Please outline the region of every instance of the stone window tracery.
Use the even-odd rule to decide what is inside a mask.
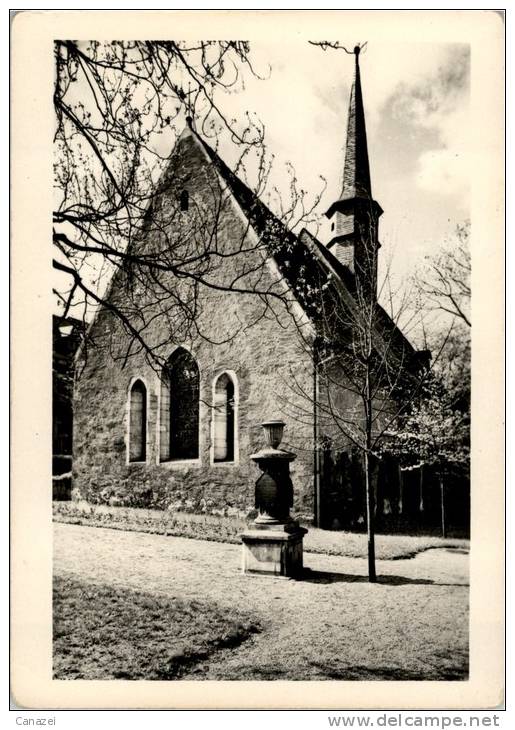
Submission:
[[[160,461],[194,460],[199,458],[199,404],[200,388],[199,371],[196,361],[190,353],[182,348],[178,348],[169,358],[163,371],[161,385],[160,436]]]

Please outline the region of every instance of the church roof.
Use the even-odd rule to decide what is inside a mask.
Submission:
[[[274,259],[282,274],[298,295],[297,274],[302,264],[321,269],[326,278],[331,272],[327,256],[321,253],[324,247],[304,229],[298,236],[292,232],[226,164],[214,150],[193,129],[193,132],[204,148],[219,174],[230,190],[245,216]],[[339,275],[346,276],[344,269],[328,250],[326,253],[339,270]],[[348,275],[353,276],[349,270]]]
[[[297,285],[297,279],[300,270],[304,267],[311,271],[316,279],[315,272],[322,275],[322,280],[330,282],[346,306],[356,306],[356,301],[353,292],[355,288],[355,277],[351,270],[343,264],[314,236],[304,228],[299,235],[294,234],[259,198],[226,164],[198,133],[192,128],[195,138],[200,142],[214,166],[233,195],[245,216],[265,245],[277,264],[281,273],[288,282],[310,315],[309,304]],[[383,336],[386,334],[396,349],[401,350],[411,356],[415,354],[415,350],[383,308],[378,304],[378,322]]]

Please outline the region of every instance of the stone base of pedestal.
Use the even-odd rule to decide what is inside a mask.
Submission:
[[[256,529],[248,530],[241,535],[242,543],[242,569],[244,573],[249,574],[289,577],[298,577],[303,571],[303,538],[307,531],[304,527],[285,525],[269,526],[265,529],[261,526]]]

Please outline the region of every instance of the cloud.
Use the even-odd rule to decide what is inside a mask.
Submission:
[[[414,131],[426,131],[428,142],[432,133],[431,147],[419,149],[414,172],[415,183],[422,190],[444,196],[454,196],[458,205],[466,208],[468,204],[469,184],[469,106],[470,55],[468,46],[454,45],[446,50],[436,69],[411,83],[400,82],[386,103],[396,124],[409,125]]]
[[[422,153],[419,158],[416,179],[418,186],[423,190],[434,192],[443,195],[453,195],[461,207],[468,207],[470,187],[470,162],[469,157],[468,114],[458,111],[448,115],[439,125],[442,146]]]

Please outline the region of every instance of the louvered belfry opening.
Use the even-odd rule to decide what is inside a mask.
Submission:
[[[184,212],[188,211],[189,209],[189,194],[188,190],[183,190],[180,195],[180,210]]]
[[[199,371],[196,361],[190,353],[182,348],[178,348],[170,357],[163,373],[161,399],[161,461],[199,459],[199,397],[200,393],[199,378]]]

